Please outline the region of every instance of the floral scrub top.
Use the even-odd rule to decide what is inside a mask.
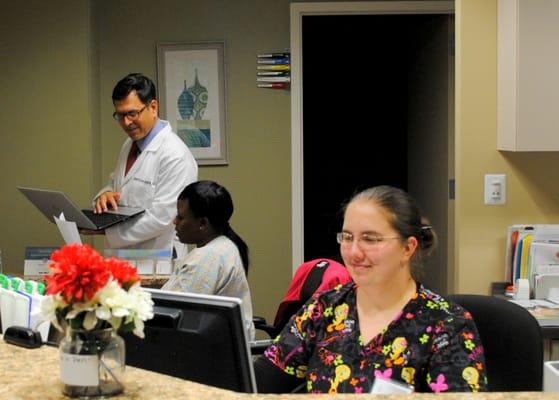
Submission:
[[[487,390],[487,381],[483,348],[471,314],[458,305],[447,301],[419,284],[417,292],[395,319],[369,343],[365,344],[360,333],[356,304],[356,286],[353,282],[315,296],[295,315],[265,352],[265,357],[287,373],[306,379],[308,391],[314,393],[369,393],[375,378],[379,376],[413,385],[418,392],[477,391]]]

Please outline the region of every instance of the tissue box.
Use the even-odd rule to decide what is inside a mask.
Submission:
[[[544,392],[559,392],[559,361],[548,361],[544,363],[544,380],[543,384]]]

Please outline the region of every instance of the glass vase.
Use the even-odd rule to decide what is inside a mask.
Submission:
[[[85,397],[110,396],[122,393],[124,389],[121,380],[125,366],[125,345],[123,339],[111,328],[90,331],[84,330],[77,330],[68,328],[66,335],[61,341],[59,346],[60,364],[60,374],[63,385],[63,394],[72,397]]]

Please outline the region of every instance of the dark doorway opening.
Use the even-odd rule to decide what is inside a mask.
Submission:
[[[431,38],[431,26],[449,21],[447,15],[425,14],[399,15],[322,15],[304,16],[302,26],[303,124],[304,234],[304,260],[325,257],[340,260],[339,247],[335,240],[335,233],[341,230],[343,217],[342,207],[356,191],[376,185],[392,185],[411,192],[424,184],[415,181],[421,166],[416,153],[412,154],[418,139],[413,126],[410,130],[410,119],[416,120],[424,111],[418,112],[413,100],[426,98],[413,93],[419,85],[409,79],[418,79],[416,57]],[[433,107],[442,119],[448,119],[446,108]],[[428,203],[429,195],[412,193],[417,198]],[[444,290],[444,283],[436,283],[434,289]],[[447,155],[440,167],[447,171]],[[437,185],[445,187],[446,175]]]

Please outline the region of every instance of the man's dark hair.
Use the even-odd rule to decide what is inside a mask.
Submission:
[[[140,73],[131,73],[119,81],[115,86],[113,90],[112,97],[113,102],[116,101],[125,99],[132,91],[136,91],[139,98],[143,104],[148,104],[151,100],[156,99],[156,91],[154,83],[151,79]]]

